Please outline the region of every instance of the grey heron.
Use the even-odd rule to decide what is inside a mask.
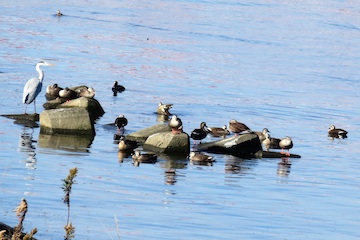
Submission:
[[[23,103],[26,104],[25,113],[26,115],[27,106],[33,102],[34,102],[34,110],[36,114],[36,109],[35,100],[39,93],[41,92],[42,88],[42,84],[44,77],[44,73],[40,68],[40,66],[53,66],[55,65],[44,61],[41,61],[36,64],[36,70],[39,74],[38,78],[34,77],[32,78],[27,81],[24,87],[23,92]]]

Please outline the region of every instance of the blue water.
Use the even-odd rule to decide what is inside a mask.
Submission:
[[[45,77],[44,86],[57,83],[61,86],[89,85],[96,90],[96,98],[107,113],[96,123],[96,135],[94,139],[41,135],[38,128],[26,128],[2,116],[0,128],[0,205],[1,221],[15,227],[17,219],[13,210],[22,198],[26,198],[29,208],[24,225],[25,232],[37,227],[39,231],[36,235],[38,239],[61,239],[64,235],[63,227],[66,223],[67,209],[62,200],[62,182],[71,168],[78,167],[79,171],[71,196],[71,221],[75,229],[75,239],[120,239],[143,239],[359,239],[360,211],[359,176],[359,108],[360,74],[359,65],[360,3],[353,1],[231,1],[84,1],[26,1],[0,2],[0,62],[1,114],[23,113],[26,107],[21,103],[23,86],[29,78],[36,76],[35,63],[43,59],[55,63],[56,67],[44,67]],[[189,133],[204,120],[210,126],[224,126],[231,118],[243,122],[256,131],[268,127],[274,137],[291,136],[295,144],[291,152],[301,155],[301,159],[293,159],[291,168],[278,167],[278,159],[242,159],[228,155],[213,155],[216,160],[213,166],[192,166],[187,160],[161,156],[156,164],[133,166],[130,157],[119,160],[117,147],[113,142],[114,128],[106,126],[122,113],[129,119],[126,134],[158,123],[154,113],[159,101],[174,104],[172,112],[182,118],[185,132]],[[327,129],[332,123],[349,131],[349,138],[332,140],[327,137]],[[111,86],[115,79],[127,89],[116,97],[112,97]],[[37,99],[37,110],[45,102],[44,89]],[[176,168],[176,176],[166,176],[165,170],[170,167]],[[60,18],[53,16],[59,8],[65,15]],[[215,140],[209,137],[203,141]]]

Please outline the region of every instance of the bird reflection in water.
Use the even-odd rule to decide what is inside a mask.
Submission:
[[[36,167],[36,160],[37,162],[35,155],[36,155],[35,151],[36,149],[34,145],[35,142],[37,141],[33,140],[33,132],[34,132],[33,128],[24,127],[23,131],[20,136],[19,149],[20,152],[24,152],[27,153],[27,157],[25,161],[24,161],[27,168],[31,169],[35,169]]]
[[[280,162],[278,164],[277,175],[284,177],[285,177],[289,176],[290,172],[291,165],[291,161],[290,161],[289,157],[282,157]]]
[[[168,185],[173,185],[177,182],[176,177],[176,171],[177,170],[170,168],[164,171],[165,175],[165,183]]]
[[[239,158],[232,156],[228,156],[228,158],[225,163],[225,173],[230,174],[239,174],[245,169],[242,169],[241,165],[243,162],[243,160]]]

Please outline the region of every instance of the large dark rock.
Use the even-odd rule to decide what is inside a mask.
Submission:
[[[247,134],[243,134],[224,139],[217,141],[204,143],[200,144],[196,147],[198,151],[204,151],[214,153],[229,154],[240,157],[249,158],[256,157],[257,154],[262,153],[262,146],[259,139],[257,135],[253,133],[249,133]]]

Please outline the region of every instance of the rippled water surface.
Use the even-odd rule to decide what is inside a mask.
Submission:
[[[14,227],[18,222],[13,210],[24,197],[30,206],[24,225],[25,231],[38,227],[37,239],[63,239],[67,215],[66,205],[62,201],[62,182],[71,168],[77,167],[79,172],[71,194],[71,221],[75,227],[75,239],[120,239],[158,239],[359,239],[360,212],[359,175],[359,160],[360,72],[359,67],[360,5],[359,1],[198,1],[194,0],[172,1],[21,1],[0,2],[0,60],[1,114],[23,113],[22,90],[26,81],[37,74],[33,65],[43,59],[56,63],[56,67],[44,67],[45,75],[44,86],[55,83],[64,86],[88,85],[96,89],[96,98],[107,112],[96,124],[96,135],[94,139],[63,136],[45,136],[39,133],[39,128],[27,128],[5,117],[1,117],[0,134],[0,201],[1,221]],[[301,155],[301,159],[292,159],[292,166],[288,168],[278,166],[279,159],[242,159],[229,155],[212,155],[216,160],[213,166],[193,166],[185,159],[161,156],[156,164],[145,164],[135,167],[129,158],[119,159],[117,147],[112,141],[116,128],[105,126],[122,113],[128,118],[127,134],[158,123],[155,111],[159,101],[174,104],[172,111],[182,119],[185,132],[190,133],[203,120],[210,126],[224,126],[231,118],[243,122],[256,131],[268,127],[274,137],[291,136],[295,144],[291,152]],[[349,131],[349,138],[332,140],[327,137],[327,129],[332,123]],[[112,97],[111,86],[114,80],[125,86],[127,90],[116,97]],[[37,110],[45,102],[44,89],[37,99]],[[164,171],[171,167],[176,169],[176,176],[168,176]],[[65,14],[61,18],[53,16],[58,8]],[[208,137],[204,141],[215,140]]]

